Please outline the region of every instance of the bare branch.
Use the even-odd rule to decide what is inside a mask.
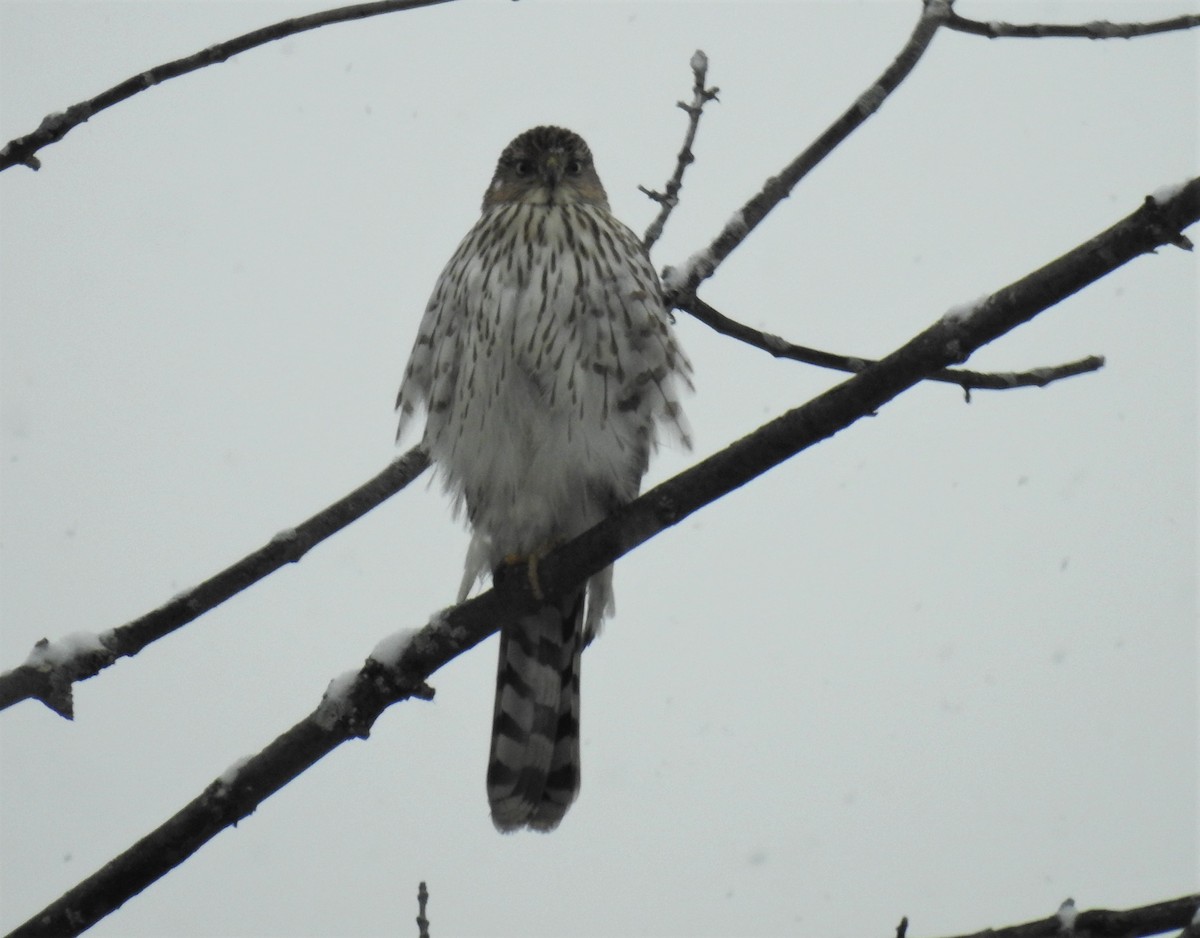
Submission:
[[[970,936],[957,936],[957,938],[1052,938],[1073,934],[1095,938],[1139,938],[1163,933],[1178,928],[1187,928],[1194,919],[1200,902],[1200,893],[1133,909],[1118,911],[1097,909],[1074,912],[1072,903],[1071,928],[1064,928],[1064,917],[1062,913],[1040,920],[1019,925],[983,931]]]
[[[267,544],[193,588],[179,594],[160,607],[128,623],[94,636],[92,644],[81,640],[38,643],[26,664],[0,674],[0,710],[28,698],[37,698],[63,717],[73,718],[72,683],[92,677],[119,658],[133,656],[149,644],[173,632],[284,565],[299,561],[311,548],[354,521],[408,485],[429,466],[429,456],[417,446],[389,464],[386,469],[306,521],[273,537]]]
[[[702,50],[696,50],[689,63],[694,77],[692,103],[677,102],[677,106],[688,114],[688,125],[683,144],[677,156],[675,171],[661,193],[639,185],[639,190],[661,205],[659,213],[647,230],[643,238],[643,247],[648,252],[661,235],[666,222],[678,202],[678,196],[686,169],[695,159],[692,149],[704,105],[711,100],[716,100],[720,89],[716,87],[706,87],[707,57]]]
[[[279,22],[214,45],[188,56],[155,67],[131,77],[88,100],[70,106],[64,111],[47,115],[35,131],[12,140],[0,149],[0,172],[16,165],[24,165],[36,170],[40,168],[40,161],[35,155],[38,150],[61,139],[71,130],[101,111],[167,80],[210,65],[220,63],[237,54],[266,43],[330,24],[443,3],[452,0],[379,0],[324,11]]]
[[[1200,177],[1168,190],[1170,197],[1147,198],[1137,211],[1049,264],[974,304],[969,312],[945,316],[902,347],[800,407],[790,411],[641,496],[587,532],[539,560],[538,580],[545,596],[558,597],[655,534],[794,455],[849,426],[863,415],[878,413],[883,405],[928,375],[967,359],[974,351],[1140,255],[1181,240],[1183,228],[1200,220]]]
[[[910,38],[895,59],[873,84],[807,148],[777,175],[768,179],[761,190],[738,211],[709,246],[693,255],[681,268],[669,268],[664,273],[664,288],[671,303],[680,297],[694,294],[700,283],[712,275],[720,264],[804,177],[874,113],[915,67],[939,28],[950,13],[950,4],[945,0],[925,0],[922,14]]]
[[[883,74],[812,144],[775,176],[730,219],[715,240],[706,248],[691,256],[681,267],[667,269],[664,278],[664,286],[671,300],[693,294],[701,283],[713,274],[719,265],[805,176],[875,112],[913,69],[941,26],[954,24],[963,31],[978,32],[977,28],[994,26],[1018,30],[1010,35],[1018,35],[1022,29],[1054,29],[1075,30],[1054,35],[1091,35],[1085,30],[1094,28],[1100,32],[1093,38],[1110,38],[1105,29],[1117,30],[1111,35],[1123,35],[1121,29],[1131,29],[1130,36],[1200,26],[1200,16],[1188,15],[1157,23],[1135,24],[1124,27],[1114,24],[1090,24],[1080,27],[1007,27],[1002,24],[982,24],[960,17],[953,12],[950,0],[924,0],[923,12],[907,43]]]
[[[419,908],[416,922],[419,928],[419,934],[418,938],[430,938],[429,927],[430,923],[426,915],[427,903],[429,897],[425,881],[421,881],[419,885],[418,894],[418,902]]]
[[[676,307],[718,332],[765,351],[774,356],[850,373],[857,373],[876,362],[872,359],[840,355],[793,344],[779,336],[761,331],[729,318],[698,297],[688,297],[679,301]],[[1058,380],[1098,370],[1104,366],[1106,360],[1100,356],[1091,356],[1075,361],[1018,372],[989,373],[960,369],[944,369],[926,376],[926,380],[958,385],[969,395],[970,390],[1006,390],[1021,387],[1043,387]]]
[[[1095,40],[1118,38],[1127,39],[1151,34],[1195,28],[1200,25],[1200,15],[1187,14],[1164,20],[1145,23],[1114,23],[1102,20],[1078,24],[1015,24],[993,21],[977,21],[962,16],[952,11],[945,23],[947,28],[966,33],[992,38],[1086,38]]]
[[[317,708],[260,753],[226,772],[176,815],[14,931],[11,936],[78,934],[178,865],[220,831],[248,816],[270,795],[346,740],[366,737],[378,716],[393,702],[432,694],[424,683],[430,675],[513,619],[560,597],[643,542],[780,463],[869,415],[929,374],[967,358],[972,352],[1140,255],[1180,240],[1183,227],[1200,220],[1200,179],[1195,179],[1161,200],[1149,197],[1136,212],[1059,258],[959,314],[948,315],[879,362],[640,496],[588,531],[540,559],[537,567],[541,596],[534,598],[523,564],[502,569],[492,589],[435,617],[424,629],[399,644],[386,638],[359,671],[334,679]],[[1097,928],[1107,913],[1097,913]]]

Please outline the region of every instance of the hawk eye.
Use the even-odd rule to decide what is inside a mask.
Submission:
[[[576,159],[572,159],[567,162],[565,169],[567,174],[573,176],[579,175],[582,170],[582,165],[580,160]]]
[[[533,162],[527,159],[518,159],[513,165],[514,172],[520,177],[527,177],[532,175],[534,171]]]

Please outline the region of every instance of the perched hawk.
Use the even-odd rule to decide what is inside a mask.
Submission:
[[[676,389],[689,383],[690,366],[675,341],[657,277],[637,236],[613,216],[586,142],[570,130],[542,125],[522,133],[505,148],[483,199],[481,217],[459,246],[438,280],[419,328],[397,401],[401,433],[422,404],[426,413],[424,441],[457,508],[464,506],[473,532],[459,601],[480,576],[513,559],[534,557],[579,534],[637,495],[660,426],[687,442]],[[500,831],[555,828],[580,789],[579,680],[581,652],[613,609],[611,568],[593,577],[582,590],[502,629],[487,788],[493,821]]]

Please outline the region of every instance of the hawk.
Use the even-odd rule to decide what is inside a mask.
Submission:
[[[517,559],[532,558],[579,534],[636,496],[658,435],[664,428],[688,445],[676,391],[690,384],[690,366],[676,342],[658,278],[638,237],[612,215],[588,146],[580,136],[560,127],[539,126],[520,134],[503,151],[482,202],[482,215],[445,266],[424,313],[397,399],[401,433],[420,408],[425,412],[424,442],[457,511],[464,509],[473,532],[459,602],[479,577]],[[502,628],[487,787],[493,822],[500,831],[554,829],[577,795],[580,781],[579,684],[581,652],[614,609],[611,567],[590,578],[585,587]]]

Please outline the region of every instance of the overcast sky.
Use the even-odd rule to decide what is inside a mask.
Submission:
[[[1051,915],[1067,896],[1083,907],[1132,907],[1197,890],[1197,258],[1170,248],[1141,258],[979,353],[971,367],[1013,371],[1101,353],[1105,369],[1042,389],[974,394],[925,385],[629,554],[616,568],[617,615],[583,661],[583,794],[556,833],[499,836],[488,819],[484,780],[494,683],[494,638],[433,676],[437,700],[393,707],[366,741],[347,744],[93,930],[108,936],[415,935],[417,881],[428,881],[434,935],[887,935],[908,914],[915,935],[967,932]],[[37,639],[118,626],[211,574],[360,484],[394,457],[392,400],[426,299],[442,266],[473,221],[500,149],[529,125],[558,122],[586,136],[617,215],[641,231],[657,209],[636,188],[662,186],[681,142],[692,51],[704,48],[722,97],[706,111],[681,203],[653,257],[660,269],[705,246],[735,210],[848,106],[898,52],[918,17],[920,2],[462,2],[308,32],[164,84],[97,116],[42,153],[42,171],[13,168],[0,176],[0,669],[21,663]],[[996,41],[945,32],[886,106],[800,185],[701,291],[724,313],[811,347],[882,356],[955,305],[1010,283],[1127,215],[1153,190],[1197,173],[1197,33],[1119,40]],[[313,709],[329,680],[454,599],[468,536],[424,479],[286,569],[78,689],[73,724],[28,701],[0,715],[0,927],[13,928],[166,819],[239,757],[254,753]],[[0,4],[0,138],[7,140],[133,73],[318,5],[240,3],[5,3]],[[695,366],[694,452],[661,451],[646,481],[661,480],[842,379],[832,372],[772,359],[679,316],[678,333]],[[1050,22],[1161,17],[1200,9],[1194,1],[959,2],[964,15]]]

